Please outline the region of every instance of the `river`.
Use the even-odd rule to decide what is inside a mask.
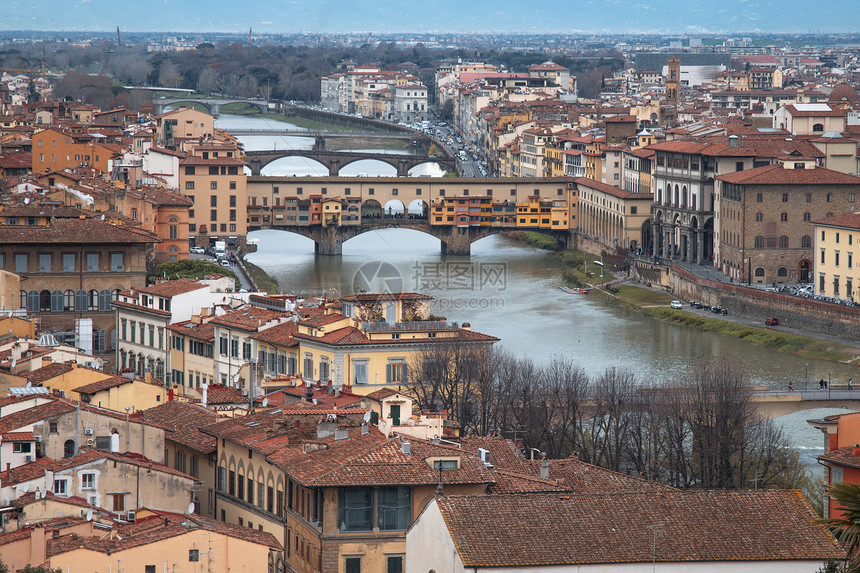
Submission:
[[[439,240],[413,230],[392,229],[368,232],[344,243],[342,257],[315,256],[312,240],[278,231],[256,231],[249,236],[258,239],[258,251],[248,256],[248,260],[269,272],[285,292],[328,293],[331,297],[354,293],[356,284],[393,290],[419,291],[436,297],[431,312],[455,322],[470,322],[472,329],[499,337],[501,345],[515,354],[543,362],[557,355],[571,358],[593,376],[612,366],[631,370],[643,383],[677,379],[691,363],[704,356],[729,355],[744,367],[753,383],[784,389],[790,379],[799,390],[809,381],[830,377],[833,382],[844,382],[850,376],[860,379],[858,368],[824,361],[805,360],[717,334],[693,330],[640,315],[623,307],[612,306],[599,297],[566,294],[557,287],[562,286],[560,264],[550,254],[495,235],[472,244],[472,257],[442,256]],[[832,410],[812,410],[778,419],[809,467],[821,476],[815,457],[822,452],[823,440],[820,432],[809,427],[804,420],[836,412]],[[285,145],[305,146],[310,138],[253,136],[239,138],[249,150]],[[216,125],[261,129],[258,119],[221,117]],[[289,162],[277,164],[272,175],[306,174],[301,163],[292,172]],[[361,168],[370,175],[386,174],[387,165],[372,161]]]

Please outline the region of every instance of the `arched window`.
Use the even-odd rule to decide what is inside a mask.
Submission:
[[[127,358],[126,353],[124,349],[120,349],[120,369],[122,369],[123,370],[127,368]]]
[[[783,278],[787,277],[788,273],[787,268],[785,267],[779,267],[777,270],[777,275],[779,278]]]
[[[63,312],[64,307],[63,303],[64,301],[62,292],[58,290],[51,291],[51,312]]]
[[[25,309],[27,308],[27,292],[23,290],[20,290],[20,308]]]
[[[758,211],[755,215],[755,221],[757,222],[761,222],[763,219],[763,213],[759,212]]]
[[[754,244],[755,248],[763,248],[764,246],[764,237],[762,236],[756,236],[754,240]]]
[[[763,201],[763,197],[762,193],[757,193],[756,197],[756,201],[758,202],[762,202]]]
[[[782,196],[782,202],[788,202],[788,193],[783,193]]]
[[[86,291],[80,289],[75,292],[75,312],[85,312],[87,308],[87,295]]]
[[[812,126],[812,131],[815,132],[823,132],[824,130],[824,125],[820,123],[817,123]]]
[[[809,212],[805,212],[803,216],[803,221],[805,222],[809,222],[811,219],[811,215]]]
[[[802,237],[801,242],[801,247],[804,248],[811,248],[812,244],[811,237],[808,235],[806,235]]]
[[[787,222],[788,216],[788,214],[784,212],[780,214],[780,218],[781,222]]]
[[[74,440],[70,439],[64,442],[64,449],[63,458],[69,458],[74,457],[75,453],[75,444]]]
[[[104,289],[99,292],[99,311],[111,311],[111,291]]]
[[[88,292],[88,311],[95,311],[99,310],[99,296],[98,291],[93,289]]]
[[[51,292],[47,290],[42,290],[39,295],[39,308],[40,312],[49,312],[51,309]]]
[[[35,290],[32,290],[27,293],[27,303],[26,307],[28,312],[39,312],[39,308],[40,298],[39,292]]]
[[[826,212],[826,218],[829,218],[833,216],[833,213],[832,212],[828,212],[827,214]]]
[[[784,249],[790,248],[789,247],[789,240],[787,236],[780,236],[779,239],[779,248]]]
[[[65,312],[70,312],[75,310],[75,294],[73,290],[66,290],[63,295],[63,308]]]
[[[116,301],[118,300],[118,296],[120,292],[120,290],[118,289],[116,289],[112,291],[111,296],[111,301]]]
[[[110,350],[115,350],[116,348],[116,329],[114,328],[110,330]]]
[[[759,278],[760,277],[764,277],[765,275],[765,271],[763,267],[756,267],[755,271],[754,272],[755,277]]]

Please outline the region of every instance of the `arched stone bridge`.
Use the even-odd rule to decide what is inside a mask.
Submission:
[[[245,155],[253,176],[259,176],[263,167],[281,158],[298,156],[311,158],[327,167],[331,176],[337,176],[341,168],[356,161],[371,159],[381,161],[394,167],[397,171],[398,178],[407,176],[409,170],[418,165],[426,163],[436,163],[447,172],[457,174],[456,160],[452,158],[422,155],[408,155],[362,152],[337,152],[314,149],[310,150],[288,149],[286,150],[248,151]]]
[[[221,107],[231,104],[238,103],[242,103],[254,106],[261,110],[265,114],[269,109],[269,104],[265,101],[242,98],[227,98],[229,99],[207,98],[202,99],[177,97],[175,98],[161,98],[153,100],[153,106],[155,114],[159,114],[163,113],[165,108],[172,105],[187,104],[199,104],[205,107],[210,115],[219,115]]]
[[[393,218],[371,219],[356,226],[332,226],[264,225],[259,227],[249,226],[248,231],[256,230],[260,228],[280,230],[291,232],[310,238],[315,241],[315,253],[321,255],[341,255],[343,242],[369,231],[390,228],[402,228],[416,230],[440,239],[443,254],[469,256],[472,243],[488,236],[514,230],[517,226],[482,226],[460,227],[453,225],[431,225],[424,219]],[[537,231],[553,237],[566,246],[571,234],[566,230],[537,229]]]

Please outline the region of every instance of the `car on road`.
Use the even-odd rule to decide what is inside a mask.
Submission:
[[[228,268],[232,266],[232,264],[229,260],[223,259],[219,261],[221,267],[226,268]]]
[[[779,321],[778,318],[774,317],[770,317],[765,320],[766,327],[767,326],[775,326],[779,325]]]
[[[674,309],[682,309],[683,306],[680,300],[674,300],[670,302],[670,307]]]
[[[190,248],[190,253],[195,254],[205,254],[206,250],[202,247],[196,246]]]

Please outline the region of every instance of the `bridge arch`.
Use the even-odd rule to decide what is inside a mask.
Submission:
[[[408,204],[406,211],[409,218],[427,218],[429,215],[429,206],[427,202],[422,199],[415,199]]]
[[[383,209],[381,204],[376,199],[369,199],[362,202],[361,207],[361,215],[362,221],[370,220],[374,220],[382,218]]]
[[[397,176],[399,164],[395,161],[387,160],[381,157],[367,158],[356,157],[342,162],[339,166],[338,175],[347,176],[360,176],[366,174],[370,171],[384,171],[379,175],[390,177]],[[380,168],[379,164],[383,164],[385,167]]]
[[[448,172],[438,161],[431,159],[429,160],[415,165],[408,170],[408,176],[413,177],[443,177]]]
[[[403,202],[398,199],[389,199],[383,207],[384,217],[403,217],[406,212],[406,207]]]
[[[327,165],[316,158],[303,156],[284,156],[268,163],[262,169],[265,171],[261,175],[268,176],[326,176],[330,173]]]

